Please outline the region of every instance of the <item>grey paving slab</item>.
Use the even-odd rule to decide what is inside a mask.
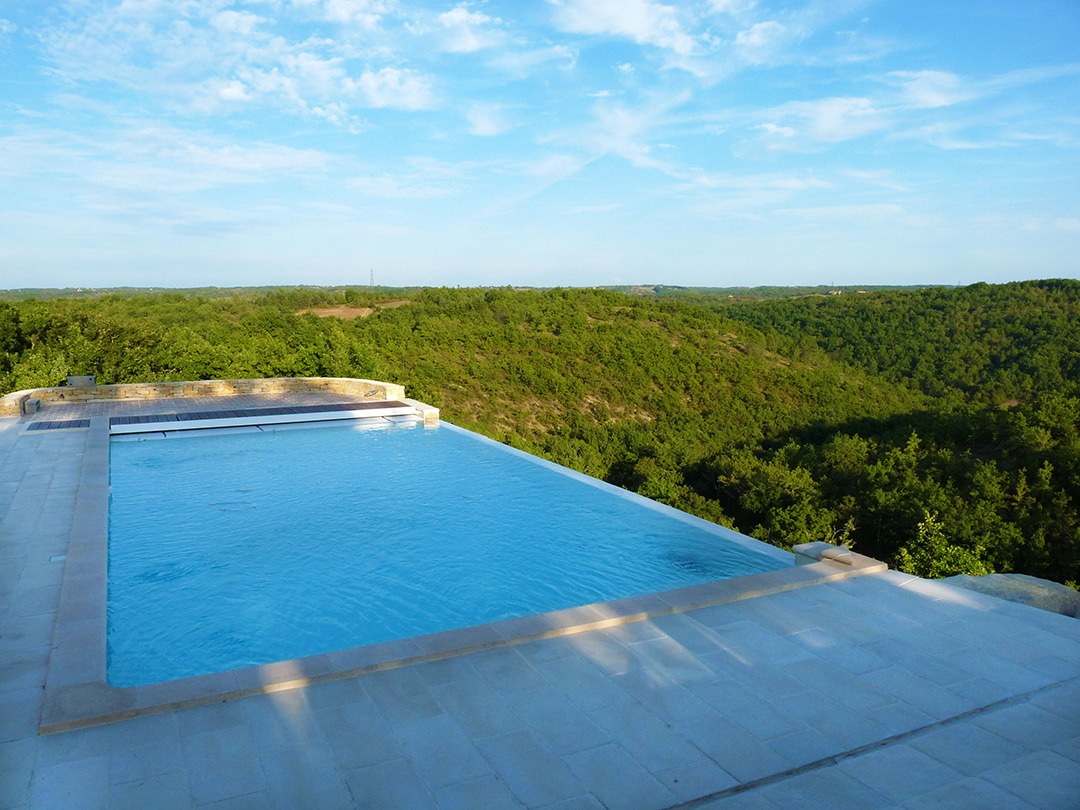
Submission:
[[[186,774],[182,772],[169,772],[163,774],[145,777],[113,786],[109,793],[109,810],[142,810],[152,807],[156,810],[185,810],[192,806],[192,797]]]
[[[789,770],[797,763],[785,758],[770,748],[761,740],[733,723],[716,723],[709,720],[703,720],[676,726],[678,732],[701,750],[727,772],[743,783],[750,782],[772,774]]]
[[[985,729],[975,723],[965,723],[946,726],[912,738],[910,744],[927,755],[967,776],[974,776],[988,769],[1027,755],[1028,748]]]
[[[324,745],[308,744],[260,752],[259,757],[271,806],[285,810],[293,808],[312,808],[327,809],[352,807],[352,797],[341,773]]]
[[[982,778],[1035,806],[1047,810],[1075,807],[1080,796],[1080,770],[1076,769],[1072,761],[1052,751],[1036,751],[1027,756],[1004,763],[981,773]]]
[[[572,774],[563,761],[548,748],[531,731],[520,731],[483,739],[476,743],[499,777],[519,802],[530,807],[541,806],[578,796],[585,792],[583,784]]]
[[[835,769],[852,777],[891,801],[899,803],[922,795],[948,784],[962,780],[964,775],[905,742],[901,742],[841,761]]]
[[[1025,703],[1008,707],[972,719],[972,725],[982,728],[1032,751],[1080,736],[1080,715],[1065,717],[1041,708],[1026,701]]]
[[[590,719],[623,749],[655,775],[659,772],[703,762],[707,758],[699,749],[684,738],[672,727],[659,718],[640,703],[629,703],[616,705],[590,713]]]
[[[676,803],[679,798],[616,744],[609,744],[567,756],[565,760],[575,775],[598,800],[609,810],[660,810]]]
[[[452,717],[440,715],[394,724],[390,730],[404,753],[412,762],[422,766],[417,769],[419,776],[431,790],[491,773],[491,767],[474,745],[470,737]]]
[[[953,810],[957,808],[1001,808],[1001,810],[1029,810],[1035,806],[1015,795],[981,778],[971,777],[963,780],[945,785],[926,794],[908,800],[901,806],[915,810]]]
[[[514,712],[540,740],[553,751],[560,754],[572,753],[603,744],[610,740],[609,736],[599,729],[582,710],[560,691],[551,686],[543,689],[516,696],[511,699]]]
[[[515,696],[505,696],[474,673],[472,678],[455,680],[447,683],[439,683],[429,687],[431,693],[445,712],[451,715],[472,737],[483,737],[503,734],[524,728],[526,722],[514,712],[511,702]]]
[[[895,806],[893,801],[840,769],[834,768],[814,771],[762,787],[757,793],[782,808],[826,808],[830,810],[876,808]]]
[[[523,807],[500,780],[492,775],[447,786],[432,793],[439,810],[475,810],[479,808],[514,808]]]
[[[265,788],[265,779],[258,757],[252,755],[250,734],[244,729],[224,729],[184,737],[182,741],[185,762],[189,772],[198,775],[190,780],[193,799],[196,804],[205,804],[257,792]]]
[[[400,758],[381,764],[350,770],[345,773],[345,779],[355,805],[366,810],[401,810],[405,808],[412,810],[436,810],[435,799],[417,774],[413,765],[408,759]]]

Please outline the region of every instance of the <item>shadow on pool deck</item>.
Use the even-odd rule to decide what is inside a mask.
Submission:
[[[376,672],[44,736],[37,735],[61,599],[64,564],[69,563],[91,498],[100,497],[101,475],[83,464],[94,430],[22,433],[26,418],[0,421],[0,807],[194,807],[219,803],[250,807],[607,807],[612,808],[849,806],[1072,807],[1080,793],[1080,622],[893,572],[872,573],[703,607]],[[76,409],[92,418],[122,412],[96,404]]]

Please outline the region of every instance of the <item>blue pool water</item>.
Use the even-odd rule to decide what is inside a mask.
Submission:
[[[366,430],[343,426],[269,432],[243,432],[112,444],[108,589],[108,681],[116,686],[133,686],[299,657],[775,569],[791,564],[789,555],[616,489],[444,424],[437,429],[401,428]]]

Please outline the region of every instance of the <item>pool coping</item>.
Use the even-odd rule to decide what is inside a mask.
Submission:
[[[39,734],[56,733],[130,718],[275,692],[463,655],[492,648],[596,630],[886,570],[883,563],[821,543],[796,548],[798,565],[747,576],[495,622],[438,633],[143,686],[117,687],[106,682],[109,461],[109,417],[92,416],[75,497],[73,526],[68,547],[38,729]]]

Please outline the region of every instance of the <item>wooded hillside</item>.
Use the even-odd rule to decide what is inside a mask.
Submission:
[[[216,295],[176,292],[0,301],[0,386],[5,391],[57,384],[69,374],[95,374],[100,383],[263,376],[358,376],[402,383],[412,396],[442,407],[445,419],[784,547],[816,538],[848,542],[861,551],[924,575],[1009,570],[1076,583],[1080,572],[1080,282],[1046,281],[750,301],[700,293],[644,295],[601,290],[424,289],[411,291],[303,288]],[[337,306],[342,317],[319,317],[318,309]]]

